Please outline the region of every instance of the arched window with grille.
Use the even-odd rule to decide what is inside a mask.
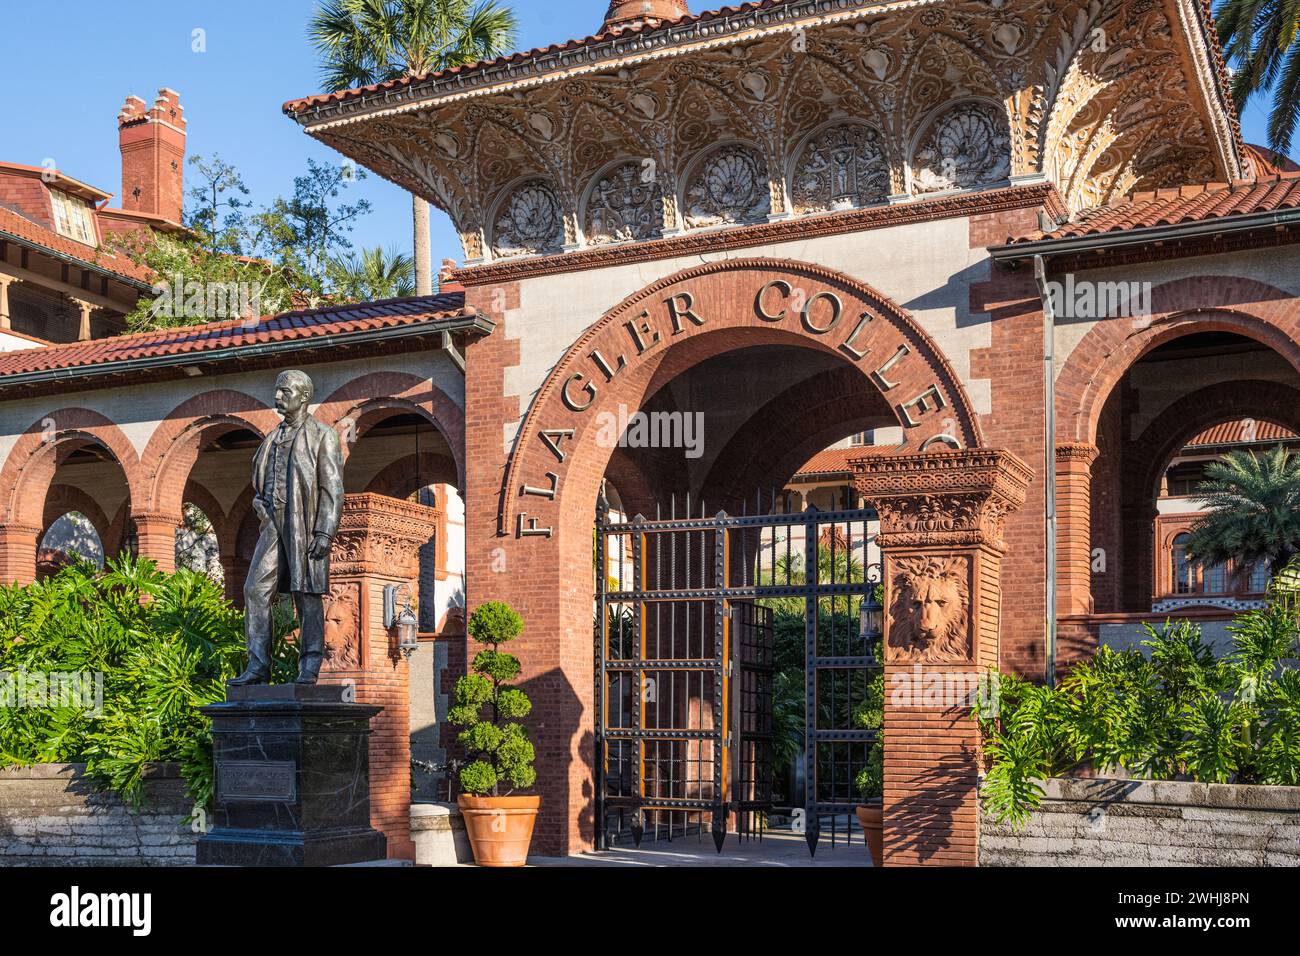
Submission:
[[[1189,594],[1197,592],[1197,567],[1195,562],[1191,561],[1187,554],[1187,546],[1190,540],[1190,533],[1181,533],[1173,539],[1171,552],[1173,592],[1177,594]]]

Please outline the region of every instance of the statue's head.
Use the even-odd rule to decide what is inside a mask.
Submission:
[[[275,406],[277,412],[286,418],[297,418],[305,411],[314,394],[314,386],[310,377],[304,372],[297,370],[283,371],[276,379]]]

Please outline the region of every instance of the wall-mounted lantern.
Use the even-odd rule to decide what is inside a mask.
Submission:
[[[395,626],[397,630],[398,647],[408,660],[419,647],[418,630],[419,621],[411,602],[411,588],[406,583],[384,586],[384,626],[391,632]],[[399,611],[399,601],[403,591],[407,596]]]

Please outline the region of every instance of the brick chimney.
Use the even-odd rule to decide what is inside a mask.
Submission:
[[[185,155],[186,125],[178,92],[163,87],[150,107],[138,96],[128,96],[118,116],[120,150],[122,159],[122,209],[156,215],[175,222],[181,221],[183,205],[183,172]]]
[[[686,0],[611,0],[601,32],[607,32],[613,29],[638,28],[644,26],[655,27],[664,22],[676,20],[689,15],[690,11]]]

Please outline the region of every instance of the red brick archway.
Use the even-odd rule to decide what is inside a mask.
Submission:
[[[500,511],[502,531],[518,532],[517,522],[546,524],[539,502],[558,503],[575,484],[581,501],[593,500],[611,453],[593,441],[601,414],[617,414],[620,404],[634,410],[683,372],[704,361],[739,348],[771,344],[807,348],[831,355],[856,372],[862,388],[879,395],[905,428],[906,452],[941,445],[977,448],[982,442],[979,423],[958,377],[938,346],[902,308],[861,281],[819,266],[772,259],[741,259],[688,269],[655,283],[624,301],[588,328],[554,367],[526,415],[508,463]],[[554,497],[527,493],[524,488],[548,488],[551,474],[558,479]],[[557,439],[555,431],[573,433]]]
[[[141,456],[141,472],[147,485],[148,497],[141,505],[142,510],[179,515],[186,485],[202,450],[215,439],[236,430],[247,430],[262,439],[279,424],[279,416],[260,400],[239,391],[218,389],[192,397],[174,408],[158,426]]]
[[[678,376],[717,356],[761,345],[809,349],[834,358],[844,395],[855,392],[872,398],[852,409],[854,419],[875,414],[905,427],[904,454],[951,447],[974,448],[982,444],[979,422],[957,376],[935,343],[899,306],[857,280],[817,266],[769,259],[744,259],[691,268],[648,286],[595,321],[565,352],[539,390],[507,457],[495,458],[515,414],[502,399],[499,362],[476,355],[495,356],[500,344],[471,345],[467,382],[468,444],[485,452],[470,461],[468,514],[470,607],[489,599],[508,600],[527,622],[516,649],[525,666],[525,688],[535,701],[534,722],[543,809],[537,832],[538,852],[565,853],[591,846],[593,832],[592,525],[600,482],[608,474],[627,498],[648,500],[653,491],[597,439],[599,414],[617,415],[619,404],[636,411]],[[825,428],[837,424],[834,408],[790,409],[774,427],[810,432],[797,438],[830,443]],[[782,447],[792,473],[801,463],[799,441]],[[735,470],[723,467],[715,479],[734,485]]]
[[[0,523],[33,526],[39,525],[43,516],[44,502],[61,454],[77,443],[98,445],[108,450],[122,468],[132,503],[141,500],[143,493],[139,479],[138,458],[134,448],[115,423],[99,413],[85,408],[64,408],[43,416],[26,429],[14,446],[0,472],[0,488],[8,489],[7,495],[0,503]]]
[[[1147,611],[1153,589],[1155,544],[1153,536],[1160,479],[1173,457],[1189,440],[1212,425],[1248,417],[1281,425],[1300,434],[1300,389],[1275,382],[1250,380],[1202,388],[1183,396],[1158,415],[1137,438],[1124,445],[1121,479],[1121,547],[1124,608]]]
[[[1139,325],[1128,319],[1113,319],[1097,323],[1073,349],[1058,376],[1056,393],[1057,441],[1095,443],[1100,415],[1108,397],[1133,365],[1152,350],[1176,338],[1199,332],[1231,332],[1257,341],[1276,351],[1300,373],[1300,306],[1291,293],[1254,280],[1227,276],[1211,276],[1175,280],[1155,288],[1152,296],[1153,316]]]
[[[122,470],[130,506],[141,499],[142,492],[137,455],[134,448],[115,423],[99,413],[86,408],[70,407],[50,412],[33,422],[16,441],[0,471],[0,489],[4,489],[0,502],[0,583],[28,583],[35,580],[38,537],[42,531],[46,499],[62,457],[78,447],[93,445],[106,449]]]
[[[411,373],[386,371],[363,375],[338,388],[322,402],[314,415],[330,427],[340,428],[345,421],[351,422],[351,441],[358,439],[371,427],[395,413],[408,412],[424,417],[439,431],[449,446],[456,465],[459,487],[464,489],[465,467],[464,462],[465,446],[464,411],[443,391],[427,379]],[[350,451],[350,442],[343,442],[345,460]]]

